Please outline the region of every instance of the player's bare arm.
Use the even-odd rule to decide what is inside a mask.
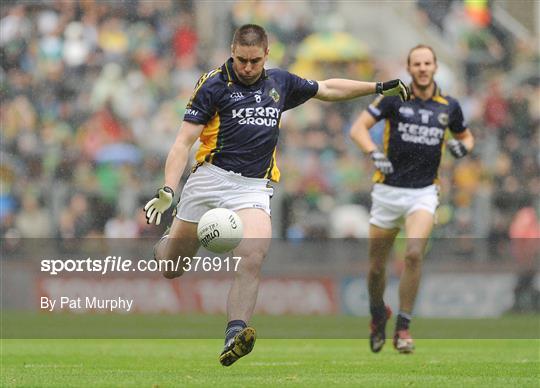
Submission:
[[[167,157],[165,168],[165,185],[158,190],[156,196],[149,201],[144,208],[146,215],[147,221],[150,225],[155,222],[156,226],[160,224],[162,214],[169,209],[172,204],[174,196],[174,188],[176,188],[186,165],[189,152],[194,143],[201,133],[204,125],[191,123],[184,120],[175,141]]]
[[[375,118],[366,111],[363,111],[351,128],[350,135],[352,139],[364,153],[369,154],[376,168],[384,174],[390,174],[393,172],[393,168],[392,164],[385,154],[378,150],[377,146],[373,141],[370,135],[369,130],[376,122]]]
[[[457,133],[453,134],[454,139],[458,140],[459,141],[464,145],[468,152],[471,152],[474,147],[475,142],[474,141],[474,136],[473,136],[471,131],[467,128],[466,130],[460,133]]]
[[[186,165],[190,149],[199,137],[205,125],[192,123],[184,120],[177,135],[175,142],[171,148],[168,155],[165,166],[165,186],[176,188]]]
[[[318,81],[319,88],[314,98],[325,101],[342,101],[377,93],[387,96],[399,96],[404,102],[410,98],[410,93],[407,87],[402,81],[398,79],[386,82],[372,82],[358,81],[346,79],[329,79],[322,81]]]
[[[351,99],[376,93],[376,82],[367,82],[342,79],[329,79],[322,81],[318,81],[319,87],[317,94],[313,97],[325,101],[338,101]]]
[[[351,128],[350,133],[351,138],[364,153],[370,153],[377,150],[377,146],[373,141],[369,133],[369,130],[376,122],[374,117],[366,111],[363,111],[359,116]]]

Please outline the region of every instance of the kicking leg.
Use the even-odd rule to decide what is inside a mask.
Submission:
[[[183,275],[183,264],[182,259],[187,257],[190,258],[196,254],[200,246],[197,236],[197,223],[193,223],[182,220],[175,217],[171,226],[169,233],[162,238],[154,247],[154,256],[157,261],[167,260],[167,264],[164,269],[163,276],[168,279],[172,279]]]

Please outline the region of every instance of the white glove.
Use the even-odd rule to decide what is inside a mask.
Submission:
[[[391,162],[384,153],[378,150],[375,150],[370,153],[371,158],[373,161],[376,168],[382,173],[386,175],[394,173],[393,172],[393,167]]]
[[[399,79],[395,79],[390,81],[384,82],[376,82],[376,93],[381,94],[385,96],[399,96],[402,101],[406,101],[410,100],[410,92],[407,86]]]
[[[447,146],[451,154],[457,159],[461,158],[467,155],[468,151],[464,145],[463,143],[458,140],[454,139],[451,139],[447,141]]]
[[[146,203],[144,210],[146,213],[147,223],[152,224],[155,217],[155,224],[159,225],[161,220],[161,216],[171,205],[173,201],[174,196],[174,192],[168,185],[158,189],[156,196]]]

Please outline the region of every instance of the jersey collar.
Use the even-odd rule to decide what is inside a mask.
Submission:
[[[434,83],[435,87],[432,95],[427,101],[435,99],[441,96],[441,90],[437,83],[435,81]],[[412,81],[409,85],[409,89],[411,92],[411,99],[415,99],[418,97],[414,94],[414,90],[412,86]],[[419,98],[418,98],[418,99],[422,100]]]
[[[255,83],[251,85],[247,85],[241,82],[236,75],[232,67],[233,59],[231,56],[222,66],[222,73],[227,81],[228,87],[233,83],[246,87],[252,87],[259,84],[260,82],[268,77],[266,70],[267,69],[263,69],[262,75]]]

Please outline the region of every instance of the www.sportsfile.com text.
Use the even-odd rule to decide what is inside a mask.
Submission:
[[[40,263],[40,271],[45,272],[51,275],[57,275],[64,272],[87,272],[98,273],[102,275],[115,272],[161,272],[165,271],[202,272],[236,272],[242,257],[238,256],[216,257],[203,256],[185,257],[179,257],[175,260],[155,260],[139,259],[133,260],[111,255],[101,259],[94,259],[90,257],[83,259],[42,259]]]

